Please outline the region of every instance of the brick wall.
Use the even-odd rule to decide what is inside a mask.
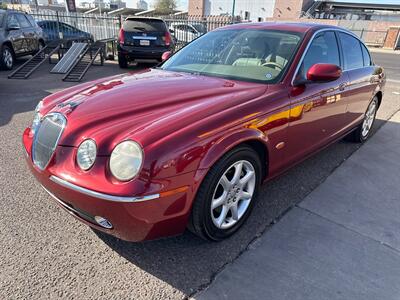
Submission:
[[[189,0],[188,7],[188,15],[195,16],[203,16],[204,14],[205,4],[205,0]]]

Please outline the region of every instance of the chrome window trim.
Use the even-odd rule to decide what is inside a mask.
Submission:
[[[56,112],[54,113],[50,113],[46,115],[42,118],[40,123],[35,133],[34,140],[33,140],[31,152],[32,152],[32,162],[36,167],[42,171],[46,169],[53,158],[55,151],[58,145],[58,143],[64,131],[67,124],[67,120],[65,116],[61,113]],[[52,149],[52,154],[47,163],[43,168],[39,167],[35,162],[34,155],[34,146],[36,143],[38,132],[44,119],[53,115],[57,115],[61,116],[64,120],[63,125],[61,129],[58,137],[55,144],[54,149]]]
[[[86,195],[96,198],[108,201],[125,203],[140,202],[157,199],[160,198],[160,194],[154,194],[145,196],[137,197],[131,197],[117,196],[98,192],[88,189],[82,187],[69,182],[56,176],[51,175],[49,179],[53,182],[60,185],[64,187]]]
[[[342,32],[350,35],[355,38],[365,46],[364,42],[360,40],[358,36],[351,32],[340,28],[324,28],[317,30],[312,36],[309,41],[306,48],[303,53],[298,63],[291,81],[291,85],[294,86],[294,82],[297,74],[298,74],[300,67],[312,43],[317,35],[322,32],[329,31],[338,32]],[[339,53],[341,49],[340,50],[341,44],[340,46],[338,42]],[[352,71],[350,70],[342,70],[345,71]]]

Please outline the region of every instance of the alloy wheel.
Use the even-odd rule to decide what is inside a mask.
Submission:
[[[375,117],[376,113],[377,105],[376,101],[372,101],[369,106],[365,115],[364,121],[363,121],[361,133],[363,137],[367,137],[371,129],[374,122]]]
[[[12,54],[9,49],[8,50],[7,48],[3,50],[3,54],[2,54],[4,65],[9,69],[11,69],[13,65],[13,58]]]
[[[220,178],[218,183],[214,191],[211,206],[211,219],[216,227],[222,229],[227,229],[235,225],[243,216],[249,207],[251,201],[255,190],[256,178],[256,173],[252,164],[246,160],[240,160],[231,165],[223,174]]]

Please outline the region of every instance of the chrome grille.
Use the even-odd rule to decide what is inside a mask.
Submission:
[[[58,113],[51,113],[44,117],[36,133],[33,144],[32,152],[33,162],[36,166],[42,170],[46,168],[57,146],[59,140],[61,136],[66,125],[66,119],[62,114]]]

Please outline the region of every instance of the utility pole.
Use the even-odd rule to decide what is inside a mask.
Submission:
[[[235,13],[235,4],[236,0],[233,0],[232,13],[232,23],[234,21]]]

